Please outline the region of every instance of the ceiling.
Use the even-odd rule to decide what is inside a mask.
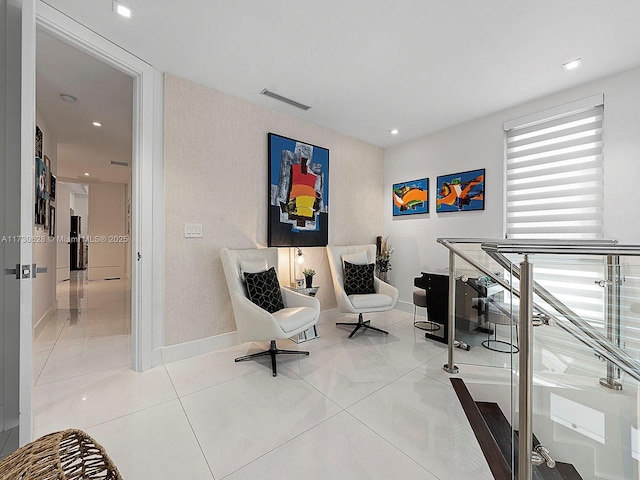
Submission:
[[[57,177],[59,181],[90,183],[101,182],[129,183],[131,175],[132,135],[133,78],[72,47],[38,30],[36,50],[36,107],[50,131],[57,138]],[[67,103],[60,98],[61,93],[71,95],[78,100],[74,103]],[[111,165],[111,161],[127,163],[127,167]],[[91,124],[96,120],[103,125],[97,128]]]
[[[481,0],[316,0],[122,0],[134,13],[129,20],[113,13],[112,0],[45,0],[50,5],[161,70],[338,131],[384,148],[619,71],[640,65],[640,2],[636,0]],[[305,112],[259,94],[265,88],[313,107]],[[561,64],[581,56],[584,66],[571,72],[563,72]],[[388,133],[394,127],[401,131],[395,137]]]

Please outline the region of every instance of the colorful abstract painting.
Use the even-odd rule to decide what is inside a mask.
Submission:
[[[393,197],[393,216],[429,213],[428,198],[428,187],[429,181],[427,178],[394,184],[392,193]]]
[[[479,169],[465,172],[437,177],[436,212],[452,212],[478,210],[484,210],[485,178],[485,169]]]
[[[326,246],[328,242],[328,189],[329,149],[308,144],[274,134],[269,132],[269,201],[268,224],[268,245],[277,247],[306,246]]]

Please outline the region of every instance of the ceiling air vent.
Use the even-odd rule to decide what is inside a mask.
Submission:
[[[128,162],[110,161],[111,165],[118,166],[126,167],[129,166]]]
[[[264,95],[280,101],[286,103],[295,107],[306,111],[311,108],[311,107],[272,92],[267,89],[263,89],[260,93]]]

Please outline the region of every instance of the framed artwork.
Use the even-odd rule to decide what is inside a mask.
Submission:
[[[461,211],[484,210],[485,176],[485,169],[470,171],[447,175],[437,177],[437,186],[436,209],[437,213],[444,212],[456,212]]]
[[[35,224],[41,225],[45,225],[47,218],[46,202],[48,198],[46,187],[47,182],[46,177],[47,174],[46,165],[43,159],[36,157],[35,162]]]
[[[51,166],[51,162],[49,158],[45,155],[43,157],[45,165],[46,172],[45,173],[45,181],[46,183],[45,188],[46,193],[47,191],[47,196],[49,196],[51,183],[50,184]]]
[[[393,184],[392,192],[393,198],[393,216],[399,216],[417,214],[429,213],[428,194],[429,179],[425,178],[401,183]]]
[[[53,236],[52,237],[56,235],[56,224],[55,207],[53,206],[49,206],[49,236]]]
[[[131,197],[127,197],[127,205],[126,210],[127,208],[126,215],[126,235],[130,235],[131,233]]]
[[[35,136],[35,156],[39,158],[42,158],[43,154],[43,133],[41,129],[37,126],[36,125]]]
[[[52,174],[50,176],[50,185],[49,196],[51,201],[53,202],[55,201],[56,185],[56,176]]]
[[[326,246],[328,242],[329,156],[330,150],[274,134],[269,132],[268,139],[269,182],[268,237],[268,246],[284,247],[301,246]]]
[[[44,209],[43,213],[44,221],[43,225],[46,231],[50,228],[50,202],[47,198],[44,203]]]

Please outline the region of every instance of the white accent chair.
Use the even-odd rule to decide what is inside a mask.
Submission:
[[[388,332],[370,325],[370,320],[364,321],[363,314],[367,313],[387,311],[394,308],[398,300],[399,292],[395,287],[382,281],[374,276],[374,288],[376,293],[347,295],[344,288],[343,257],[366,253],[367,263],[375,263],[376,255],[376,245],[343,246],[327,246],[327,253],[337,302],[339,311],[343,313],[358,313],[358,322],[337,322],[336,326],[356,326],[349,336],[350,338],[361,329],[365,330],[369,329],[388,334]]]
[[[272,313],[261,308],[249,299],[244,283],[244,278],[242,272],[243,265],[264,262],[266,269],[273,267],[278,268],[278,248],[234,250],[222,248],[220,254],[230,296],[239,337],[242,342],[255,341],[270,341],[270,346],[269,350],[236,358],[236,362],[254,359],[263,356],[270,355],[271,359],[273,376],[277,376],[276,355],[285,354],[308,355],[308,351],[288,350],[281,350],[276,347],[276,340],[292,337],[312,327],[317,322],[320,312],[320,303],[316,298],[300,294],[284,287],[280,288],[285,308]]]

